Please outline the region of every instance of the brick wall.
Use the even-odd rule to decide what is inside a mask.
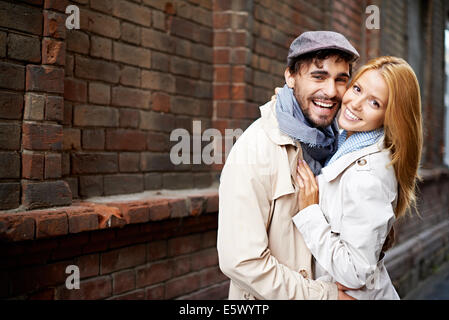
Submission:
[[[217,208],[211,210],[206,203],[188,195],[184,189],[205,188],[217,181],[223,164],[171,164],[169,152],[174,143],[169,138],[173,128],[183,128],[192,134],[192,120],[201,120],[201,131],[214,127],[223,135],[226,129],[246,129],[259,115],[258,107],[270,99],[274,88],[282,85],[289,43],[302,31],[323,29],[339,31],[348,37],[361,54],[360,64],[375,56],[390,54],[410,58],[408,18],[409,2],[377,0],[306,1],[300,0],[178,0],[174,1],[144,0],[0,0],[0,162],[0,238],[0,297],[43,299],[89,299],[224,298],[229,283],[218,270],[215,246]],[[407,218],[398,225],[398,244],[389,255],[389,270],[402,295],[427,276],[432,268],[446,259],[447,243],[447,172],[442,169],[443,105],[443,33],[446,8],[442,0],[425,1],[417,15],[424,24],[419,39],[422,50],[422,90],[425,127],[424,166],[430,170],[421,186],[420,207],[422,218]],[[81,264],[82,291],[65,291],[66,264]],[[80,7],[81,30],[65,29],[65,9],[70,3]],[[381,30],[367,30],[365,9],[372,3],[381,8]],[[162,201],[150,209],[148,203],[132,202],[137,197],[162,197]],[[113,196],[126,204],[103,203]],[[163,189],[176,189],[167,195]]]

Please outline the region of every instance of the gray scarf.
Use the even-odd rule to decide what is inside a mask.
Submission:
[[[280,131],[301,143],[304,153],[304,159],[308,164],[315,175],[319,174],[322,167],[327,159],[331,157],[337,150],[338,144],[338,130],[335,121],[328,127],[324,128],[314,128],[305,118],[299,105],[295,97],[292,89],[285,85],[281,91],[277,94],[276,111]]]

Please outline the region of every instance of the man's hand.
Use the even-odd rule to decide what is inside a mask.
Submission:
[[[275,90],[275,96],[274,94],[271,98],[271,100],[275,100],[276,98],[276,96],[280,91],[281,90],[283,89],[280,87],[276,87]]]

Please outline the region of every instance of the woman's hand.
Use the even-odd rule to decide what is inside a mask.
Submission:
[[[299,210],[301,210],[311,205],[319,203],[319,191],[318,184],[314,175],[308,165],[304,160],[300,160],[297,169],[297,181],[300,189],[298,198]]]

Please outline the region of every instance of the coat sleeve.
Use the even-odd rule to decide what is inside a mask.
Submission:
[[[221,176],[219,191],[219,218],[217,244],[220,270],[242,289],[259,299],[337,299],[338,293],[336,284],[302,278],[299,273],[282,264],[272,255],[268,246],[268,236],[267,232],[271,201],[269,195],[269,173],[255,163],[251,164],[246,156],[241,154],[247,151],[243,149],[234,149],[229,156]],[[238,161],[236,154],[243,155]]]
[[[318,262],[335,280],[348,287],[356,289],[365,286],[370,278],[374,276],[381,249],[395,218],[391,197],[386,190],[389,190],[382,183],[380,179],[367,172],[358,172],[357,178],[342,180],[341,183],[345,183],[343,191],[343,210],[340,230],[340,234],[331,232],[331,227],[325,218],[323,213],[318,205],[309,206],[298,213],[293,219],[296,226],[302,234],[307,245]],[[332,216],[331,211],[327,215]],[[325,197],[333,195],[322,195]]]

